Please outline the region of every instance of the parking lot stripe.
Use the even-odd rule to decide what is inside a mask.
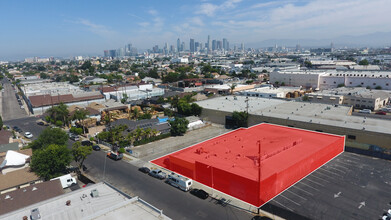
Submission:
[[[336,168],[329,166],[326,167],[328,168],[344,173],[342,174],[346,174],[346,172]]]
[[[309,185],[304,183],[302,181],[298,182],[313,189],[317,191],[319,191],[319,189],[317,189]]]
[[[308,200],[307,199],[295,193],[290,190],[285,191],[288,192],[304,200]]]
[[[290,208],[285,206],[279,202],[275,199],[272,201],[278,204],[284,208],[292,212],[294,212],[294,210],[290,209]]]
[[[293,203],[299,206],[300,206],[302,205],[292,200],[281,194],[280,195],[280,196]]]
[[[324,185],[317,182],[313,180],[310,180],[309,178],[305,179],[307,180],[318,185],[323,186],[324,186]]]
[[[343,178],[343,176],[339,174],[335,173],[325,169],[326,168],[321,167],[319,170],[327,172],[335,175],[339,177]]]
[[[335,162],[340,163],[346,166],[351,166],[355,167],[359,164],[358,163],[351,161],[347,162],[337,161]]]
[[[307,191],[302,189],[295,185],[292,186],[299,190],[309,195],[313,196],[314,194],[311,193]]]
[[[313,176],[312,174],[311,176],[326,182],[330,183],[331,182],[327,180],[322,178],[315,175],[314,174],[318,174],[318,171],[317,173],[313,173]]]

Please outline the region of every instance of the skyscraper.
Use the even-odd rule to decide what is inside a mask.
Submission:
[[[212,40],[212,51],[215,51],[217,48],[216,40]]]
[[[228,40],[225,38],[223,38],[223,49],[227,51],[228,49],[228,45],[227,47],[228,43]]]
[[[185,43],[186,42],[182,42],[181,45],[181,51],[185,51],[186,50]]]
[[[181,42],[179,38],[177,40],[177,51],[180,52],[181,50]]]
[[[217,41],[216,49],[218,50],[222,50],[223,49],[223,45],[222,41],[218,40],[220,41]]]
[[[207,46],[206,46],[208,50],[211,50],[210,39],[210,35],[208,35]]]
[[[195,52],[195,43],[194,39],[190,39],[190,52]]]

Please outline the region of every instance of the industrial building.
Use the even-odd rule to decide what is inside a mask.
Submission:
[[[270,98],[287,98],[287,94],[290,98],[290,94],[294,94],[294,92],[298,92],[302,90],[302,88],[300,87],[274,87],[271,85],[269,86],[251,89],[239,92],[237,94],[250,97]]]
[[[357,144],[376,146],[386,149],[391,149],[391,121],[351,115],[352,107],[344,106],[306,102],[288,101],[276,99],[261,98],[238,96],[226,96],[195,102],[203,108],[201,118],[215,123],[226,124],[226,116],[231,116],[234,111],[249,111],[249,116],[248,123],[250,126],[265,122],[281,125],[341,135],[347,135],[346,146],[357,146]]]
[[[350,87],[361,87],[374,89],[378,89],[391,90],[391,72],[383,71],[339,71],[335,70],[329,71],[323,71],[317,70],[313,71],[301,70],[290,70],[292,71],[285,70],[283,71],[277,70],[270,73],[270,82],[274,84],[284,85],[291,86],[301,86],[305,88],[320,89],[324,89],[335,88],[343,86]]]
[[[142,84],[138,85],[134,85],[116,86],[111,86],[100,88],[101,91],[104,95],[106,99],[115,99],[113,100],[119,101],[123,98],[125,93],[128,101],[134,100],[138,100],[150,98],[152,97],[164,95],[164,89],[158,88],[154,88],[152,84]]]
[[[389,103],[391,95],[391,91],[381,90],[372,90],[360,87],[350,88],[343,87],[339,88],[331,89],[327,90],[323,90],[319,92],[313,93],[308,94],[309,101],[314,102],[328,104],[342,104],[348,106],[352,106],[355,108],[376,110],[380,109],[384,107]]]
[[[259,207],[327,162],[344,151],[344,136],[339,136],[263,123],[249,128],[242,128],[225,134],[163,157],[152,161],[155,164],[180,174],[253,205]]]

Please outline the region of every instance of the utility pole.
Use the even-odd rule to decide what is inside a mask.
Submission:
[[[247,96],[245,101],[246,103],[246,112],[248,116],[249,110],[249,99]]]

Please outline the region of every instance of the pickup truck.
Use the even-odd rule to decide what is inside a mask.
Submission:
[[[151,170],[149,173],[150,176],[160,179],[165,179],[167,176],[168,175],[159,169],[153,169],[155,170]]]

